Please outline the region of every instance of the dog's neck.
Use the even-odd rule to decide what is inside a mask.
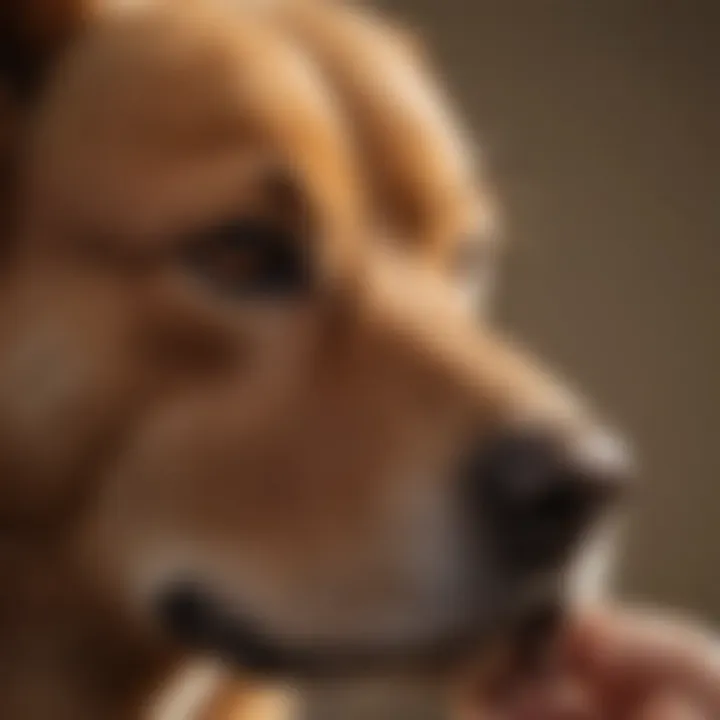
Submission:
[[[83,594],[72,571],[65,562],[62,548],[49,541],[27,540],[18,535],[0,535],[0,707],[0,717],[9,720],[95,720],[101,717],[108,720],[138,720],[154,688],[171,668],[172,659],[152,650],[125,632],[118,632],[117,623]]]

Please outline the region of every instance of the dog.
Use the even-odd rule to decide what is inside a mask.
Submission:
[[[568,602],[571,568],[587,566],[583,540],[601,528],[627,472],[617,440],[574,392],[493,326],[485,308],[497,241],[497,207],[468,138],[417,40],[368,10],[327,1],[6,0],[2,13],[2,268],[0,315],[0,554],[2,571],[0,713],[7,720],[139,718],[174,672],[192,658],[213,656],[251,679],[237,691],[232,686],[203,711],[246,718],[270,712],[249,701],[261,680],[313,684],[365,677],[448,677],[539,613]]]

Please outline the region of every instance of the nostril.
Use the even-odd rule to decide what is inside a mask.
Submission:
[[[560,561],[580,540],[584,531],[603,507],[611,500],[623,483],[624,472],[619,454],[606,453],[607,448],[597,441],[571,450],[559,441],[537,436],[510,436],[498,442],[474,459],[469,479],[474,485],[474,493],[495,539],[504,553],[512,556],[512,561],[537,567]]]
[[[583,488],[571,481],[560,481],[555,485],[551,485],[537,495],[528,507],[528,512],[549,524],[566,523],[586,511],[592,500],[589,493],[584,492]]]

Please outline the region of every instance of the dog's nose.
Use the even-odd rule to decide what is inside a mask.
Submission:
[[[466,470],[465,480],[471,496],[470,507],[480,529],[490,533],[490,538],[502,557],[512,568],[538,570],[559,565],[581,540],[583,534],[606,506],[620,493],[628,479],[628,458],[620,443],[608,434],[597,432],[571,444],[536,435],[509,436],[477,452]]]

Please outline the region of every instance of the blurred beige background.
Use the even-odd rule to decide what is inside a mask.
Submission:
[[[385,4],[424,33],[460,105],[476,127],[507,212],[507,235],[512,247],[505,264],[499,312],[514,331],[578,382],[632,437],[642,464],[643,487],[620,567],[619,585],[627,595],[683,605],[720,621],[720,166],[720,8],[717,3],[686,0],[388,0]]]

